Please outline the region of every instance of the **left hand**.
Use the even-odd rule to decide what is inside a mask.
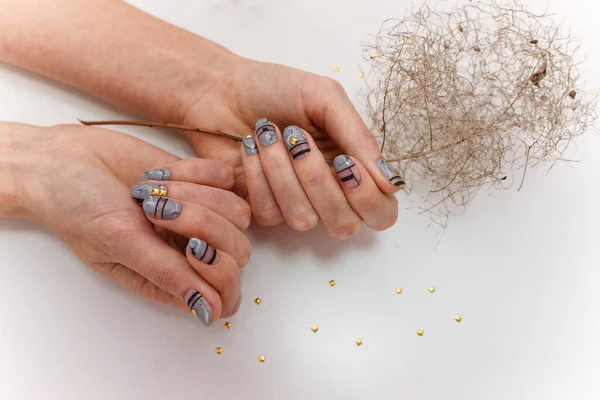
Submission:
[[[256,220],[262,225],[275,225],[285,220],[293,229],[304,230],[312,228],[322,219],[329,234],[340,239],[350,237],[360,229],[362,221],[374,230],[384,230],[397,221],[398,207],[394,193],[401,189],[401,177],[388,165],[382,165],[382,156],[373,135],[366,126],[339,83],[332,79],[280,65],[244,60],[237,63],[233,73],[225,76],[191,103],[184,117],[184,124],[205,130],[244,135],[253,134],[256,126],[260,135],[265,128],[272,132],[254,137],[259,154],[247,154],[239,143],[210,135],[198,134],[190,135],[198,154],[203,157],[219,159],[234,167],[236,174],[235,192],[248,199]],[[337,180],[325,161],[342,154],[348,156],[336,159]],[[288,156],[288,149],[295,154],[300,147],[311,149],[296,158]],[[261,118],[268,118],[267,123],[255,124]],[[302,130],[284,129],[291,125],[297,126]],[[297,145],[306,144],[292,149],[297,138]],[[268,135],[272,140],[264,140]]]

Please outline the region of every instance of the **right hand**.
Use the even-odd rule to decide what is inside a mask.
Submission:
[[[240,270],[250,258],[250,243],[241,231],[249,226],[251,212],[246,202],[231,192],[234,182],[233,170],[220,161],[196,159],[180,160],[175,156],[127,135],[108,130],[77,126],[61,126],[42,128],[16,124],[0,123],[0,181],[6,190],[0,196],[0,216],[18,216],[33,219],[47,226],[59,235],[87,265],[137,293],[157,301],[192,311],[207,325],[221,317],[232,316],[241,303]],[[167,168],[171,176],[169,181],[148,180],[132,189],[144,171]],[[158,196],[147,197],[145,191],[160,190],[159,185],[167,187],[168,200]],[[143,208],[132,199],[132,195],[140,198]]]

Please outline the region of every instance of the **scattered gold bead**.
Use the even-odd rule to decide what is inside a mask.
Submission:
[[[225,322],[224,326],[226,329],[230,329],[231,327],[231,323],[229,322]]]
[[[455,317],[456,322],[460,323],[462,321],[462,317],[458,315]]]
[[[428,289],[430,293],[434,293],[435,291],[435,287],[431,286],[432,287],[428,287],[430,288]]]
[[[412,38],[408,38],[407,40],[407,44],[410,45],[412,45],[414,43],[414,39]]]
[[[260,363],[264,363],[265,361],[265,356],[261,356],[263,355],[259,356],[258,360]]]
[[[262,301],[258,296],[254,301],[258,306],[259,303],[260,305]]]
[[[315,325],[312,325],[311,327],[311,331],[314,333],[316,333],[319,329],[319,327]]]
[[[290,143],[293,145],[296,145],[298,143],[299,139],[295,137],[293,137],[290,139]]]
[[[357,339],[355,342],[357,346],[361,346],[363,343],[364,342],[360,339]]]
[[[340,72],[340,68],[337,66],[332,70],[337,73]]]
[[[396,293],[398,294],[402,294],[402,290],[404,289],[401,288],[396,288]]]
[[[362,71],[358,73],[359,78],[364,78],[365,75],[364,72],[362,72]]]
[[[381,55],[381,53],[378,49],[376,52],[375,50],[374,57],[380,57]]]
[[[336,281],[334,280],[330,280],[329,283],[331,287],[334,287],[336,285]]]
[[[221,347],[217,347],[215,351],[215,353],[219,355],[222,354],[223,349]]]
[[[419,329],[417,332],[418,336],[423,336],[424,334],[424,330]]]
[[[197,316],[197,311],[194,309],[192,309],[192,311],[193,315]]]

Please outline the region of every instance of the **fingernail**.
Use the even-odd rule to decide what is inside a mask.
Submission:
[[[149,196],[153,196],[167,197],[167,187],[163,185],[151,184],[147,184],[141,183],[135,185],[131,190],[131,194],[132,198],[141,203],[145,199]]]
[[[143,202],[143,209],[146,214],[152,217],[167,220],[171,220],[175,219],[180,216],[182,209],[182,205],[178,202],[174,200],[165,197],[153,196],[148,196]]]
[[[299,160],[308,156],[308,154],[311,150],[305,136],[300,128],[296,126],[289,126],[284,130],[283,137],[286,144],[288,150],[293,159]]]
[[[205,242],[201,240],[196,238],[191,238],[188,243],[188,247],[192,255],[197,259],[209,265],[218,264],[220,260],[220,255],[214,247],[209,245]]]
[[[243,142],[243,146],[248,156],[249,155],[254,155],[258,154],[258,150],[254,137],[252,137],[254,136],[249,134],[244,137]]]
[[[401,187],[405,186],[405,183],[400,175],[400,172],[396,169],[389,163],[382,159],[378,161],[378,167],[382,173],[393,185]]]
[[[194,315],[207,326],[210,326],[212,319],[213,314],[210,305],[198,291],[191,289],[184,294],[184,299]]]
[[[171,173],[169,169],[165,168],[161,169],[154,169],[146,171],[142,174],[141,180],[143,181],[150,180],[159,180],[166,181],[171,180]]]
[[[256,136],[261,144],[262,146],[266,147],[276,143],[278,139],[275,127],[272,122],[265,118],[262,118],[257,121],[256,126]]]
[[[351,158],[345,155],[339,155],[334,160],[334,164],[335,170],[339,178],[346,188],[350,189],[354,189],[358,187],[362,181],[360,173]]]

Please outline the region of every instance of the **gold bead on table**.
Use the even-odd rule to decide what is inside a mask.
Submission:
[[[401,288],[396,288],[396,293],[398,294],[402,294],[403,289]]]
[[[295,137],[291,137],[293,138],[289,138],[291,139],[289,140],[290,144],[295,145],[298,143],[299,139]]]
[[[258,297],[254,300],[255,304],[259,305],[260,303],[261,305],[262,300]]]
[[[262,356],[259,356],[258,360],[260,363],[264,363],[265,361],[265,356],[261,355]]]
[[[374,54],[374,57],[379,57],[381,56],[381,52],[378,50],[376,50]]]
[[[358,77],[360,78],[364,78],[365,75],[364,72],[363,73],[362,71],[358,73]]]
[[[355,342],[357,346],[361,346],[363,343],[363,342],[360,338],[355,341]]]
[[[407,44],[410,45],[414,44],[414,39],[412,38],[408,38],[407,40]]]
[[[224,326],[226,329],[230,329],[231,327],[231,323],[229,322],[225,322]]]
[[[215,351],[215,353],[219,355],[222,354],[223,349],[221,347],[217,347]]]
[[[428,289],[430,293],[434,293],[435,291],[436,290],[434,286],[430,286]]]
[[[420,330],[417,330],[418,337],[419,336],[423,336],[424,334],[424,330],[419,329]]]
[[[460,323],[462,321],[462,317],[458,315],[455,317],[456,322]]]
[[[330,286],[333,287],[336,285],[336,281],[334,280],[330,280],[329,283]]]
[[[319,327],[315,325],[312,325],[311,327],[311,331],[314,333],[316,333],[319,329]]]
[[[333,71],[337,73],[340,72],[340,68],[341,67],[337,66],[335,67],[334,67]]]
[[[247,139],[252,138],[252,134],[248,134],[244,137]]]

